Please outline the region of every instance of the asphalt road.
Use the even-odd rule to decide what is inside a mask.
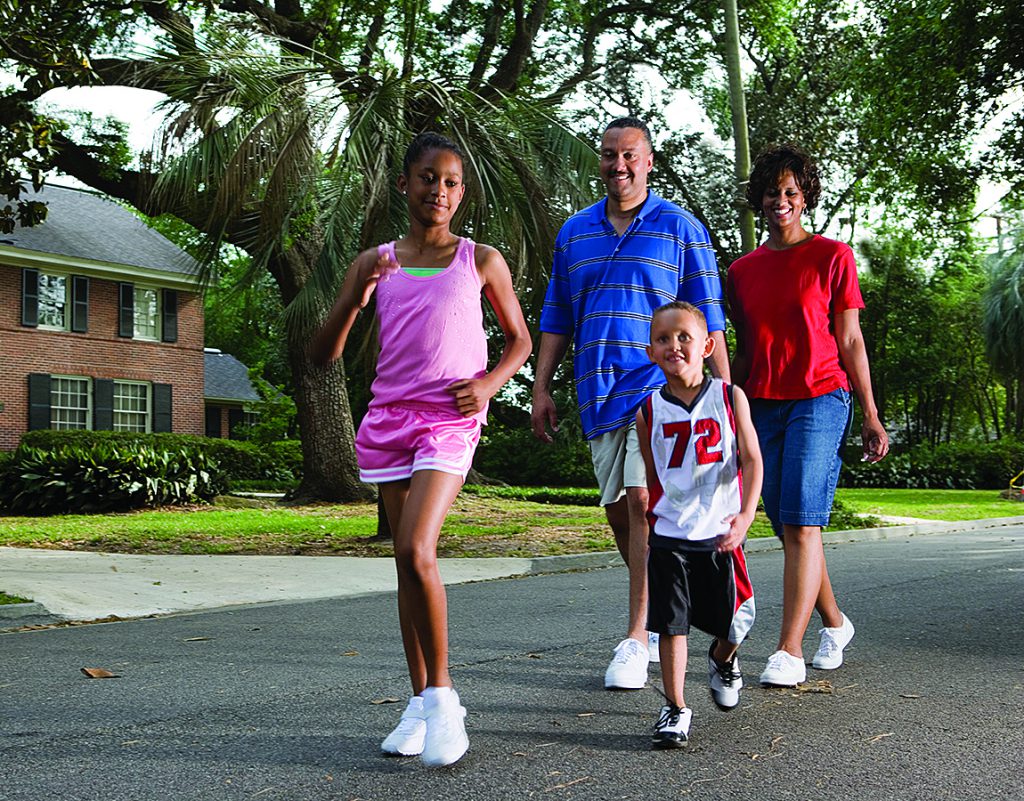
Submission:
[[[933,799],[1019,799],[1024,791],[1024,526],[845,545],[828,548],[830,571],[843,607],[858,629],[844,666],[836,672],[810,671],[800,691],[761,689],[755,680],[775,643],[779,623],[781,553],[754,553],[749,558],[759,618],[740,654],[747,684],[740,707],[726,714],[713,707],[705,684],[706,635],[694,634],[687,699],[694,712],[691,746],[685,752],[651,752],[648,736],[660,699],[654,691],[604,692],[600,677],[624,624],[626,572],[620,568],[450,586],[453,676],[469,712],[470,753],[452,769],[428,770],[415,759],[382,758],[377,747],[400,713],[400,704],[378,702],[407,694],[393,594],[246,608],[116,623],[0,635],[0,800],[94,799],[100,801],[375,799],[694,799],[855,801]],[[87,679],[81,667],[106,667],[120,678]],[[816,646],[815,622],[804,646],[808,656]]]

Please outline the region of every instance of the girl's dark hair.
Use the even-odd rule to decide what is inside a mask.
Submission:
[[[408,176],[411,167],[427,151],[436,149],[447,150],[457,156],[460,160],[464,160],[464,153],[456,143],[443,135],[432,131],[428,131],[419,134],[411,141],[406,150],[403,160],[403,174]]]
[[[759,154],[755,160],[746,190],[746,199],[749,206],[756,212],[761,212],[764,193],[767,188],[776,186],[784,173],[788,171],[792,173],[797,184],[803,193],[807,210],[813,210],[817,205],[821,194],[820,176],[817,164],[808,154],[797,145],[789,143],[769,146]]]

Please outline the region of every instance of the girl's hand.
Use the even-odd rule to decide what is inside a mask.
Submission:
[[[727,516],[722,523],[729,523],[729,531],[716,537],[715,543],[717,552],[731,552],[743,545],[746,540],[746,533],[752,521],[746,518],[741,514]]]
[[[386,253],[378,258],[370,273],[366,277],[359,305],[359,308],[365,308],[369,301],[379,281],[386,281],[400,269],[400,265]]]
[[[479,379],[468,379],[455,382],[445,389],[453,395],[460,414],[466,417],[473,416],[482,410],[493,395],[483,378]]]

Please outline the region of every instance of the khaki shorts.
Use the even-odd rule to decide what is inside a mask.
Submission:
[[[615,503],[624,495],[626,487],[646,487],[646,472],[639,446],[635,422],[631,422],[627,426],[599,436],[589,441],[595,473],[601,492],[600,505],[605,506]]]

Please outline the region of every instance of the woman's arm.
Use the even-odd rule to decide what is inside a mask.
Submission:
[[[526,362],[532,350],[532,341],[519,303],[514,291],[510,271],[504,258],[495,248],[477,244],[475,252],[476,263],[480,274],[484,293],[494,310],[505,337],[505,345],[498,361],[488,373],[477,379],[468,379],[455,382],[446,388],[454,395],[459,412],[466,417],[476,414]]]
[[[851,308],[838,313],[833,318],[834,331],[842,364],[848,375],[864,417],[862,435],[864,460],[871,462],[878,462],[887,454],[889,447],[888,437],[880,421],[873,396],[867,352],[859,322],[859,309]]]

